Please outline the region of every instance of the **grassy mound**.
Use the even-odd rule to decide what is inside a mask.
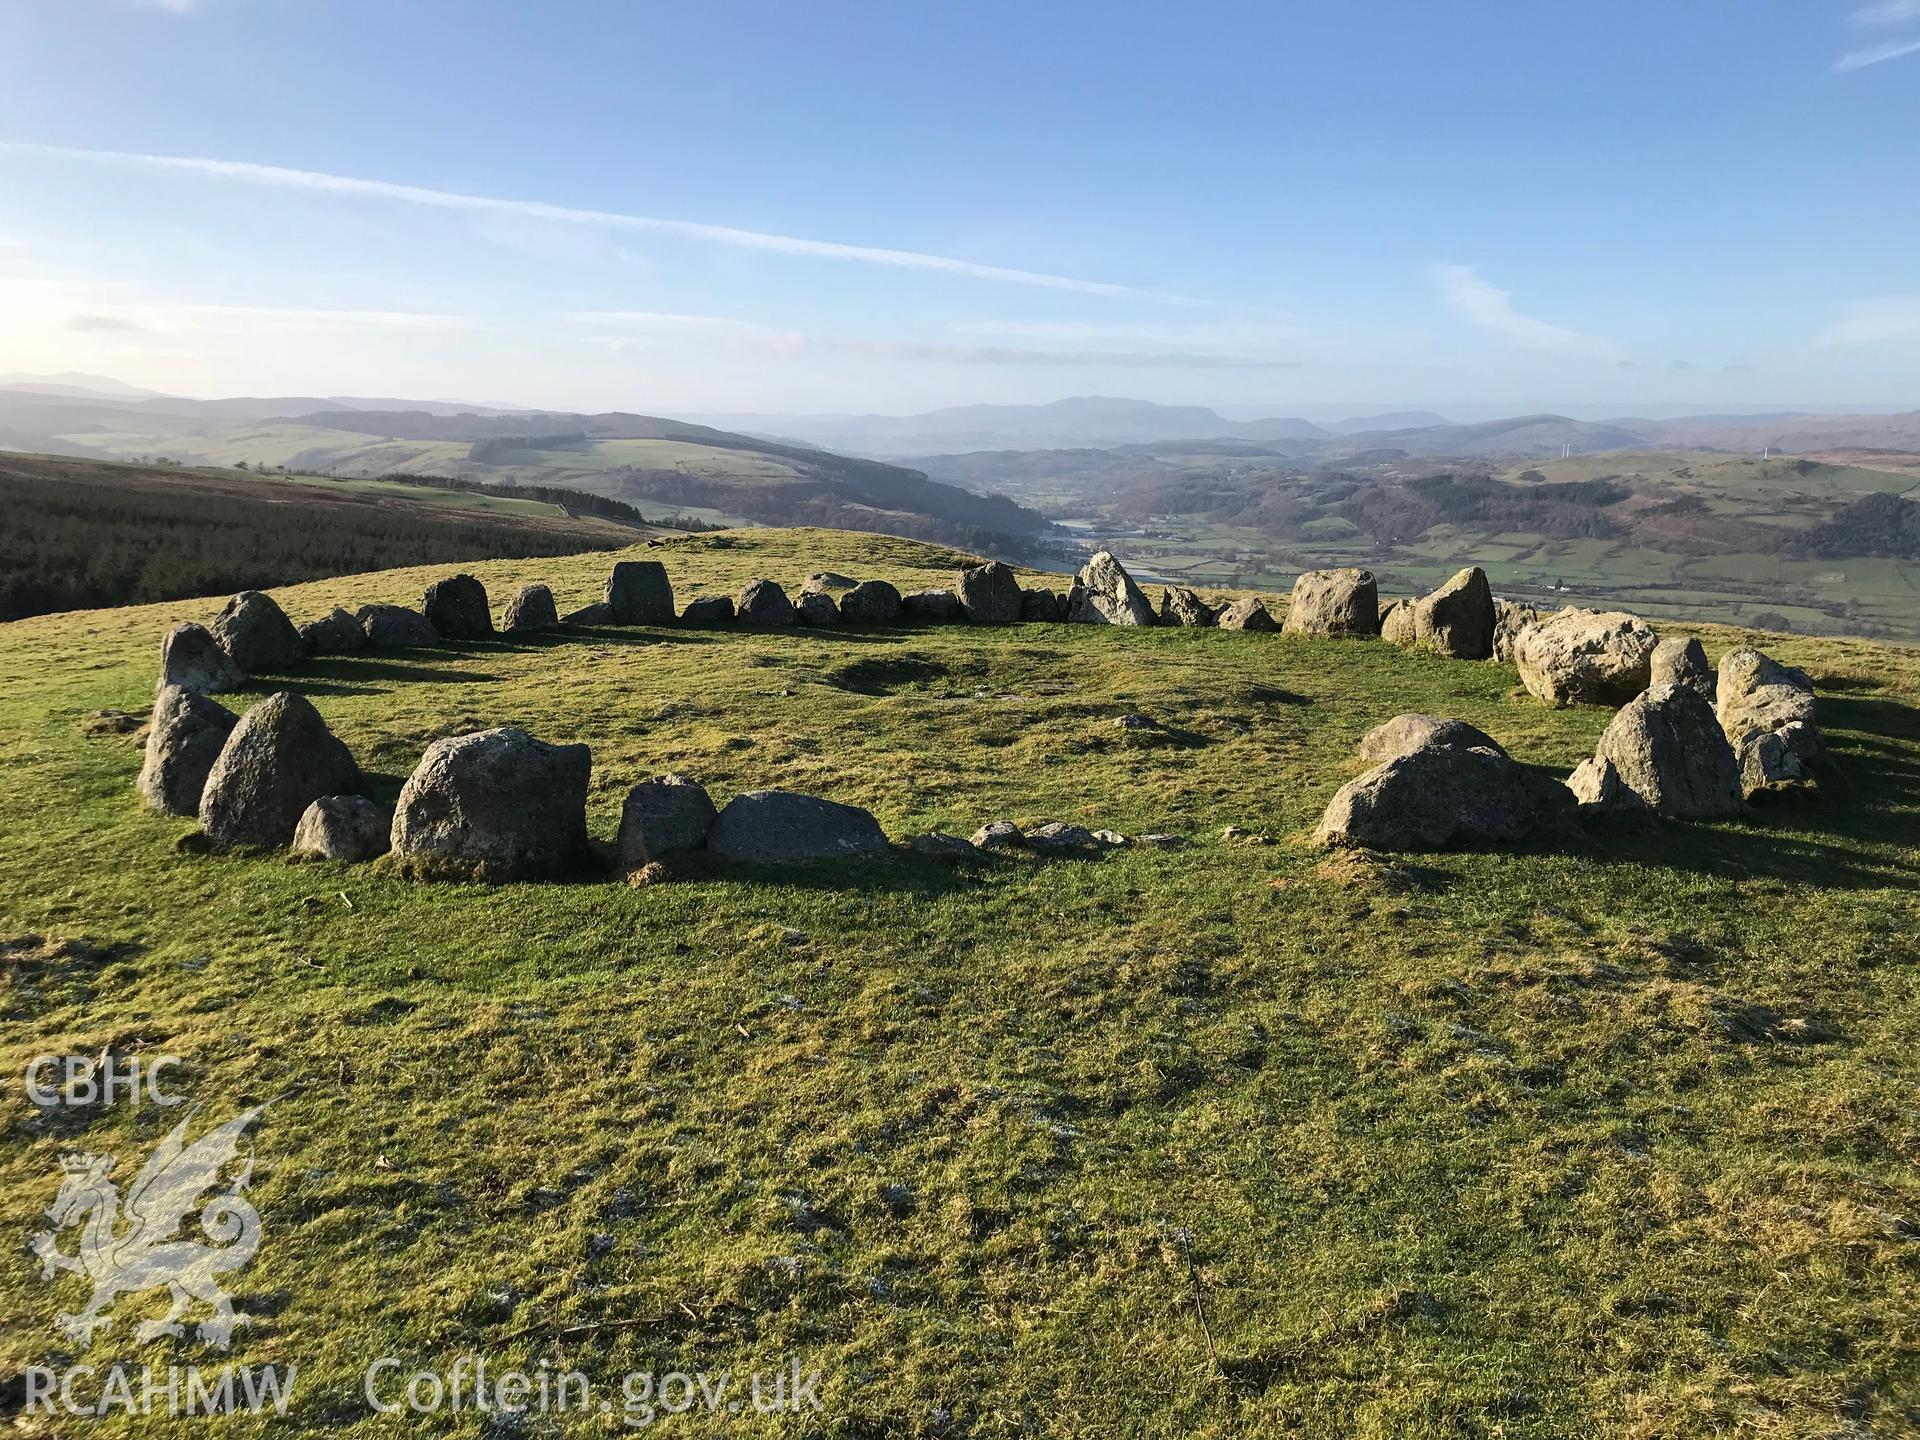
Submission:
[[[18,1076],[35,1053],[180,1053],[174,1084],[220,1119],[263,1099],[252,1187],[266,1242],[230,1288],[254,1319],[227,1356],[131,1333],[163,1300],[123,1298],[116,1326],[84,1351],[51,1331],[88,1293],[78,1276],[45,1283],[22,1244],[0,1259],[0,1375],[32,1362],[299,1364],[289,1423],[298,1433],[479,1433],[479,1419],[372,1415],[360,1384],[374,1358],[445,1371],[459,1355],[587,1372],[820,1369],[823,1409],[805,1433],[1460,1435],[1897,1433],[1920,1405],[1920,1112],[1916,1112],[1920,655],[1864,642],[1762,641],[1814,675],[1843,786],[1729,823],[1602,836],[1574,849],[1408,857],[1330,856],[1301,844],[1371,724],[1412,709],[1468,719],[1525,760],[1567,768],[1591,751],[1608,713],[1549,710],[1520,694],[1511,668],[1414,656],[1387,645],[1214,632],[1043,626],[856,631],[615,630],[318,662],[296,678],[390,799],[431,738],[504,723],[594,748],[590,827],[608,840],[628,783],[677,769],[716,794],[780,785],[870,807],[892,835],[1003,818],[1187,834],[1188,848],[946,864],[899,855],[854,869],[756,874],[691,863],[663,884],[424,885],[370,869],[177,851],[190,826],[139,807],[136,739],[90,717],[148,706],[162,630],[218,610],[213,600],[37,618],[0,628],[1,1069]],[[688,538],[635,553],[666,561],[680,599],[828,568],[914,587],[947,582],[955,554],[868,536],[786,530]],[[67,1149],[118,1155],[122,1186],[179,1114],[151,1106],[41,1111],[9,1098],[0,1173],[15,1234],[37,1230]],[[549,582],[563,611],[594,597],[614,556],[474,564],[497,603],[524,581]],[[320,581],[275,592],[297,621],[341,603],[415,602],[434,570]],[[1129,745],[1116,717],[1134,710],[1164,723],[1178,743]],[[619,1416],[528,1422],[524,1433],[615,1433]],[[738,1420],[689,1414],[683,1433],[728,1433]],[[1745,636],[1702,631],[1715,657]]]

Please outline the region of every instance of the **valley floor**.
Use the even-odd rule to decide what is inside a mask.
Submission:
[[[728,795],[777,785],[868,806],[893,836],[1005,818],[1187,834],[1188,848],[946,864],[899,855],[856,869],[755,874],[687,863],[667,885],[425,886],[360,868],[176,851],[190,824],[145,812],[132,791],[140,750],[95,712],[147,709],[163,630],[218,611],[216,599],[39,617],[0,628],[0,1072],[18,1077],[35,1054],[180,1054],[170,1082],[218,1120],[262,1100],[251,1185],[265,1244],[231,1288],[253,1322],[226,1353],[131,1334],[156,1298],[126,1299],[90,1351],[53,1334],[88,1291],[75,1275],[44,1282],[28,1246],[74,1149],[116,1156],[123,1187],[179,1115],[153,1106],[40,1110],[9,1089],[1,1151],[0,1376],[41,1364],[298,1365],[284,1434],[621,1434],[616,1411],[515,1424],[371,1412],[361,1384],[378,1357],[444,1373],[463,1355],[532,1372],[544,1360],[616,1389],[623,1372],[819,1369],[821,1412],[765,1427],[815,1435],[1812,1435],[1912,1433],[1920,1417],[1920,653],[1887,645],[1761,637],[1768,652],[1813,672],[1840,784],[1731,823],[1599,835],[1559,848],[1387,858],[1324,854],[1303,843],[1368,727],[1407,710],[1471,720],[1525,760],[1567,769],[1591,751],[1609,713],[1542,708],[1504,666],[1416,656],[1385,644],[1163,629],[613,630],[316,662],[285,685],[310,697],[390,800],[431,738],[507,723],[594,749],[590,825],[607,841],[629,783],[679,770]],[[680,600],[825,568],[917,587],[951,583],[955,553],[872,536],[790,529],[687,537],[631,553],[666,562]],[[317,581],[274,592],[296,621],[371,601],[413,602],[447,567]],[[606,554],[472,564],[498,604],[526,581],[550,583],[563,612],[598,596]],[[87,1433],[176,1435],[185,1422],[112,1415]],[[1116,717],[1136,710],[1165,724],[1157,743],[1130,744]],[[734,1433],[740,1420],[691,1411],[673,1433]],[[23,1434],[72,1434],[81,1422],[16,1415]],[[1751,636],[1697,628],[1715,657]],[[1229,824],[1271,843],[1223,842]]]

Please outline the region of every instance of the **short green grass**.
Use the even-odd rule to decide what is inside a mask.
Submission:
[[[1411,709],[1469,718],[1528,760],[1565,769],[1590,750],[1608,716],[1528,701],[1508,667],[1414,656],[1380,643],[1062,626],[783,633],[638,628],[318,663],[287,683],[310,696],[390,797],[431,737],[506,722],[594,748],[591,827],[606,840],[629,782],[679,769],[717,793],[786,785],[869,806],[892,833],[1051,818],[1192,837],[1185,851],[1127,850],[1086,861],[886,859],[859,869],[760,875],[689,863],[662,885],[420,886],[367,869],[176,851],[190,825],[143,812],[131,791],[139,750],[88,717],[147,705],[161,631],[216,611],[210,600],[46,617],[0,627],[0,935],[7,935],[0,1071],[42,1052],[177,1052],[209,1119],[266,1097],[252,1185],[267,1243],[234,1288],[256,1320],[225,1359],[301,1367],[284,1434],[617,1434],[617,1415],[488,1429],[478,1417],[374,1417],[359,1392],[372,1359],[445,1369],[461,1354],[586,1371],[820,1368],[824,1411],[788,1431],[815,1435],[1812,1436],[1910,1433],[1920,1420],[1920,996],[1912,937],[1920,924],[1920,655],[1853,641],[1767,643],[1817,675],[1837,776],[1825,796],[1764,807],[1751,818],[1502,854],[1330,858],[1301,842],[1372,723]],[[50,1330],[85,1286],[42,1283],[25,1247],[71,1148],[120,1155],[122,1182],[175,1116],[149,1107],[39,1114],[11,1087],[4,1102],[0,1365],[220,1362],[192,1344],[132,1344],[139,1300],[84,1354]],[[682,598],[825,569],[941,584],[960,557],[903,541],[811,531],[757,531],[656,545]],[[542,579],[567,609],[593,598],[612,556],[473,565],[496,599]],[[435,571],[391,571],[280,591],[296,620],[343,602],[414,601]],[[175,1421],[22,1421],[23,1434],[182,1433]],[[1115,717],[1137,709],[1169,727],[1162,744],[1126,745]],[[674,1433],[733,1433],[736,1421],[687,1415]],[[1232,824],[1272,843],[1225,843]],[[1702,630],[1716,654],[1743,637]]]

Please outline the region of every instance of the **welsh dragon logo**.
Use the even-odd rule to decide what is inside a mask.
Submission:
[[[199,1340],[224,1349],[245,1317],[237,1314],[215,1278],[244,1267],[257,1252],[261,1237],[261,1217],[243,1194],[252,1173],[252,1151],[223,1191],[201,1200],[236,1158],[240,1137],[267,1106],[263,1104],[244,1112],[188,1145],[185,1132],[201,1107],[194,1105],[148,1158],[123,1201],[110,1177],[115,1162],[112,1156],[71,1153],[62,1156],[63,1183],[47,1214],[52,1226],[34,1236],[31,1249],[41,1259],[43,1280],[62,1270],[86,1275],[95,1290],[81,1313],[59,1313],[54,1324],[61,1335],[84,1344],[113,1323],[109,1311],[118,1297],[166,1286],[172,1303],[163,1319],[143,1321],[134,1331],[137,1342],[186,1333],[182,1319],[196,1300],[214,1311],[196,1326]],[[175,1235],[196,1208],[201,1229],[212,1245]],[[78,1253],[69,1255],[57,1248],[59,1232],[80,1225]]]

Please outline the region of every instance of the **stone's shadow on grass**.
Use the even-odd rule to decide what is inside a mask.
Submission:
[[[1267,705],[1308,706],[1315,703],[1313,697],[1300,694],[1281,687],[1265,684],[1253,684],[1241,688],[1230,697],[1233,702]]]
[[[830,687],[852,693],[873,696],[885,696],[894,692],[953,678],[953,669],[945,663],[926,655],[907,654],[886,658],[866,658],[835,667],[822,675],[821,681]]]
[[[378,682],[411,683],[488,683],[496,677],[484,672],[446,667],[445,661],[456,657],[458,651],[415,651],[423,663],[411,663],[397,659],[362,659],[355,657],[336,657],[314,663],[311,668],[275,687],[310,695],[383,693],[386,687]]]

